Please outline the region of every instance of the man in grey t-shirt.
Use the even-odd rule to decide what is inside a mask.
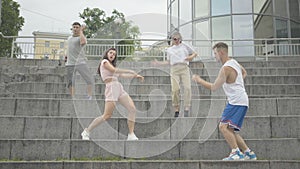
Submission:
[[[92,75],[86,63],[87,59],[85,55],[85,48],[87,41],[87,40],[83,33],[85,26],[80,26],[82,25],[78,22],[74,22],[72,25],[72,30],[73,34],[69,37],[67,43],[68,43],[67,58],[66,66],[67,70],[67,77],[68,83],[67,85],[70,91],[72,98],[75,94],[75,81],[74,76],[78,70],[79,73],[86,82],[87,83],[88,99],[92,99],[92,86],[93,82]]]

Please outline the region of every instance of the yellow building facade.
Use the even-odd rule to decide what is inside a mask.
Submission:
[[[35,31],[33,32],[34,38],[34,59],[48,59],[61,60],[65,57],[67,48],[67,42],[66,44],[67,38],[71,35],[69,34],[59,33],[47,32],[43,32]]]

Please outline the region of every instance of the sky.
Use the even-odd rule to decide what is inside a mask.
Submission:
[[[20,15],[25,18],[25,22],[21,32],[20,31],[19,36],[32,36],[32,31],[65,33],[71,33],[70,29],[73,22],[76,21],[83,22],[79,17],[79,13],[82,13],[85,8],[98,8],[105,11],[106,15],[110,16],[113,9],[116,9],[124,14],[127,21],[132,21],[134,25],[139,26],[143,38],[160,37],[165,37],[167,30],[167,22],[166,18],[167,12],[167,0],[13,0],[20,4]]]

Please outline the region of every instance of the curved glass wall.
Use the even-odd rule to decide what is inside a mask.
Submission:
[[[231,13],[230,2],[232,0],[211,0],[211,15],[213,16],[224,15],[229,14]]]
[[[181,0],[180,3],[180,20],[183,20],[183,23],[187,22],[192,20],[192,9],[191,11],[192,6],[192,2],[190,1],[183,1]]]
[[[210,12],[209,13],[210,9],[209,11],[210,7],[209,8],[210,4],[210,0],[194,0],[194,5],[192,13],[194,13],[194,18],[208,17]]]
[[[254,41],[254,39],[277,38],[300,38],[300,20],[299,13],[300,4],[299,0],[168,0],[169,27],[169,32],[173,32],[175,30],[180,30],[185,39],[191,39],[195,40],[193,45],[197,46],[206,45],[210,45],[215,42],[220,40],[225,41],[234,46],[231,50],[234,56],[254,56],[255,52],[253,46],[258,45],[262,45],[266,42],[262,41]],[[275,43],[279,44],[292,43],[292,42],[278,40],[274,42],[268,42],[266,43]]]
[[[251,1],[247,0],[232,0],[232,13],[252,13],[252,1],[250,0]]]
[[[212,29],[211,27],[212,33],[212,39],[221,40],[228,40],[232,39],[231,32],[232,28],[231,27],[232,23],[231,22],[231,17],[229,16],[226,16],[222,17],[215,17],[211,19],[212,21]]]

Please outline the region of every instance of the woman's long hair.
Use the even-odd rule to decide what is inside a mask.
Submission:
[[[105,59],[106,59],[115,67],[116,67],[117,57],[117,50],[116,49],[112,47],[113,48],[108,48],[110,49],[106,50],[103,56],[102,60]],[[112,62],[108,59],[108,55],[107,57],[109,51],[111,51],[112,50],[116,52],[114,60]],[[101,63],[100,61],[97,72],[100,76],[100,69]]]

